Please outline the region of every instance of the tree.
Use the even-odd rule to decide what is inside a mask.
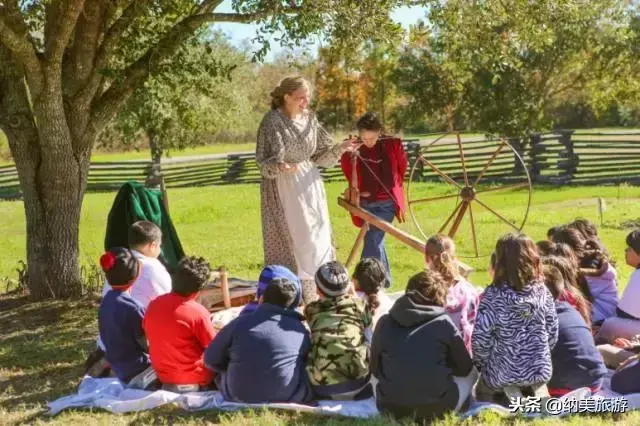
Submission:
[[[244,117],[250,112],[248,102],[237,98],[238,91],[232,85],[232,75],[238,80],[237,67],[246,67],[248,58],[245,54],[234,49],[220,33],[205,33],[192,38],[172,56],[171,62],[181,64],[180,69],[169,65],[160,69],[143,84],[137,88],[113,121],[100,136],[100,140],[103,145],[111,145],[111,140],[115,145],[133,144],[145,136],[148,141],[152,158],[159,160],[167,150],[179,149],[202,142],[203,135],[216,133],[227,126],[234,126],[240,117]]]
[[[160,69],[167,67],[180,68],[169,60],[204,25],[216,22],[257,22],[261,28],[256,40],[263,47],[255,54],[259,60],[269,48],[269,36],[275,32],[282,33],[281,43],[293,45],[315,32],[323,32],[328,39],[349,43],[375,33],[380,36],[388,25],[390,8],[405,2],[397,0],[293,1],[269,0],[233,0],[234,13],[216,13],[223,0],[38,0],[28,1],[4,0],[0,4],[0,126],[6,135],[17,168],[24,199],[27,228],[28,287],[33,298],[69,297],[80,293],[81,287],[78,259],[78,232],[81,206],[85,190],[92,148],[99,134],[123,107],[132,94]],[[355,16],[367,18],[355,21]]]
[[[401,66],[397,75],[401,90],[410,98],[412,109],[429,113],[445,110],[452,120],[464,120],[469,128],[515,136],[550,126],[552,122],[551,109],[566,92],[583,88],[612,74],[616,64],[625,54],[629,47],[628,36],[630,16],[627,2],[618,0],[557,2],[552,0],[529,1],[507,0],[468,1],[462,0],[451,0],[435,4],[430,8],[427,31],[422,47],[408,47],[401,59]],[[628,82],[634,75],[628,74],[623,77]]]

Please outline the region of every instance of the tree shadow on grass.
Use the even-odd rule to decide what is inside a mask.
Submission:
[[[18,407],[40,408],[41,412],[34,416],[42,415],[45,403],[74,391],[77,387],[83,375],[83,364],[89,350],[95,345],[96,329],[96,305],[92,300],[30,302],[26,297],[0,296],[0,303],[0,401],[0,408],[14,410]]]

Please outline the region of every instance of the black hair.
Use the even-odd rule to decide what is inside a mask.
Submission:
[[[547,234],[547,238],[553,238],[553,236],[561,230],[564,226],[565,225],[558,225],[560,226],[555,226],[548,229]]]
[[[131,225],[128,231],[128,244],[130,248],[135,248],[135,247],[162,241],[162,231],[155,223],[147,221],[137,221]]]
[[[380,303],[378,299],[378,291],[382,288],[386,287],[388,281],[385,268],[383,264],[379,259],[371,257],[366,257],[361,259],[359,263],[356,266],[352,277],[358,281],[358,285],[362,291],[368,296],[370,308],[373,312],[379,307]]]
[[[265,289],[262,296],[263,303],[267,303],[285,308],[290,307],[295,301],[297,294],[296,286],[289,280],[285,278],[276,278],[271,280]]]
[[[372,131],[382,131],[383,125],[377,114],[374,112],[367,112],[361,116],[357,121],[356,126],[359,131],[365,130]]]
[[[203,257],[187,256],[180,261],[176,270],[172,277],[172,291],[183,296],[188,296],[201,290],[209,280],[211,275],[211,266]]]
[[[640,254],[640,229],[636,229],[627,235],[626,240],[626,242],[627,246],[632,248],[636,253]]]

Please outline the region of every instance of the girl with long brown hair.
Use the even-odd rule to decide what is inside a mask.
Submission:
[[[461,333],[468,351],[472,354],[471,339],[476,318],[480,292],[459,273],[459,264],[455,252],[455,245],[452,239],[442,234],[437,234],[428,239],[425,249],[426,267],[441,274],[448,287],[445,309]]]
[[[481,298],[472,339],[474,361],[481,369],[481,379],[478,385],[478,399],[492,399],[495,394],[503,392],[510,398],[529,391],[538,397],[548,395],[546,385],[552,374],[551,351],[558,339],[558,321],[553,298],[544,283],[544,274],[537,248],[533,241],[524,234],[507,234],[498,240],[495,250],[493,281]]]

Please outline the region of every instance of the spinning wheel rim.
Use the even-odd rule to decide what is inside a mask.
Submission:
[[[484,258],[490,256],[490,253],[483,254],[478,252],[477,243],[477,237],[473,215],[473,201],[481,205],[484,209],[504,222],[508,223],[517,232],[522,232],[528,219],[532,200],[532,182],[530,174],[522,155],[505,139],[501,139],[501,144],[475,180],[468,179],[466,170],[464,169],[465,183],[461,185],[451,179],[455,184],[450,183],[443,175],[439,176],[447,185],[456,186],[456,192],[424,199],[413,200],[411,196],[415,173],[419,164],[426,165],[424,156],[429,148],[446,136],[453,133],[449,132],[444,134],[420,149],[420,154],[415,160],[411,170],[406,192],[408,208],[412,220],[418,231],[426,241],[431,236],[426,234],[419,222],[413,205],[418,201],[435,201],[456,198],[456,204],[453,212],[442,227],[441,232],[447,228],[453,217],[457,216],[451,229],[455,237],[458,228],[468,211],[471,222],[471,229],[474,245],[475,256],[471,255],[458,254],[458,258]],[[516,161],[520,166],[525,179],[520,183],[497,188],[478,191],[477,186],[504,147],[508,147],[513,154]],[[525,211],[519,226],[516,225],[478,199],[477,195],[482,193],[516,189],[527,187],[527,197]],[[464,152],[461,141],[457,140],[460,148],[460,159],[465,169]],[[431,164],[433,170],[437,175],[436,167]],[[495,142],[492,137],[486,142]],[[459,213],[460,208],[465,211]],[[441,173],[448,177],[446,173]]]

